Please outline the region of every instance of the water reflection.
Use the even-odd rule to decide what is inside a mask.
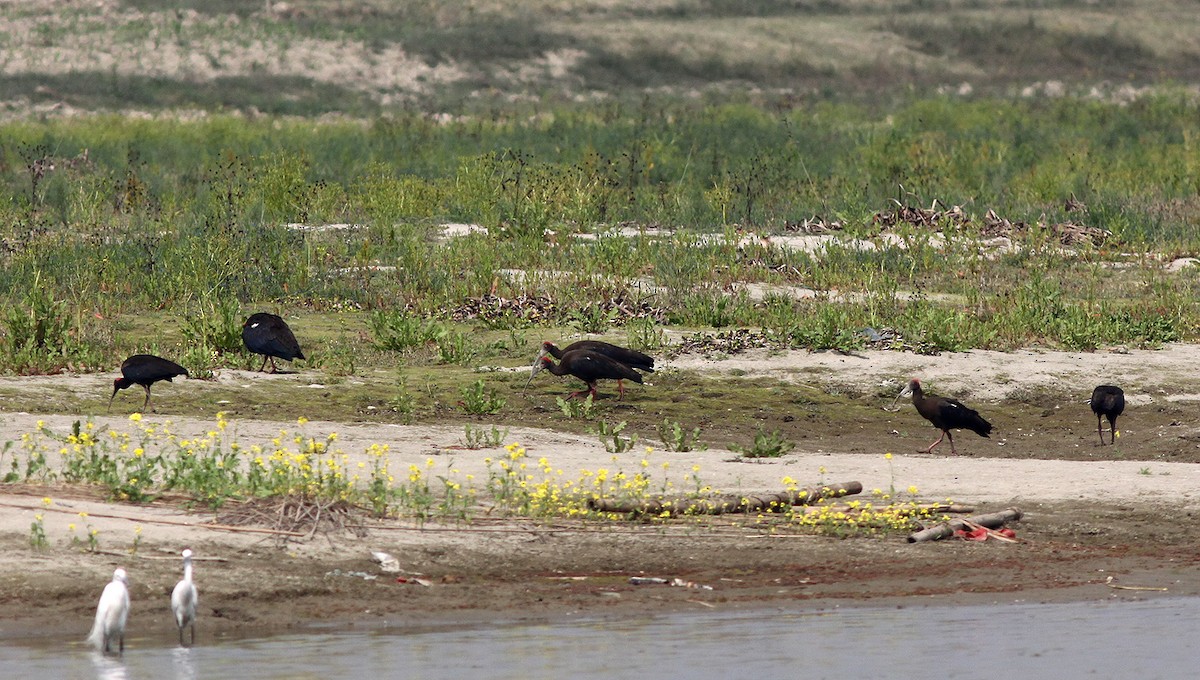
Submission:
[[[108,656],[97,650],[92,650],[90,653],[92,664],[95,670],[95,677],[99,680],[127,680],[128,676],[126,666],[122,657],[114,656]]]
[[[178,680],[196,680],[197,675],[191,648],[177,647],[172,650],[172,659],[175,672],[175,678]]]
[[[645,677],[710,678],[792,676],[802,667],[806,677],[844,680],[849,677],[976,679],[1015,678],[1135,677],[1144,680],[1196,677],[1192,655],[1194,631],[1200,627],[1200,598],[1159,598],[1133,602],[1103,601],[1048,605],[1012,605],[716,612],[635,619],[429,631],[388,630],[308,633],[252,639],[219,639],[195,648],[177,647],[167,636],[129,641],[124,657],[107,657],[59,639],[28,639],[0,642],[0,678],[173,678],[183,680],[206,678],[299,679],[486,676],[491,680]]]

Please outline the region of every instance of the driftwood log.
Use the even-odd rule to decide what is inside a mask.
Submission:
[[[921,513],[946,513],[963,514],[975,512],[975,506],[950,503],[926,503],[909,506],[895,506],[888,509],[900,513],[914,514]],[[831,506],[811,507],[805,508],[805,514],[835,513],[839,512],[848,514],[854,512],[862,511],[865,506],[853,507],[846,505],[835,505]]]
[[[863,488],[860,482],[852,481],[840,484],[831,484],[762,495],[725,495],[703,498],[681,496],[633,501],[605,498],[589,499],[588,508],[594,511],[638,515],[664,516],[710,514],[774,512],[781,512],[795,505],[808,505],[826,498],[833,498],[861,493]]]
[[[1002,511],[975,516],[963,519],[953,519],[910,534],[907,539],[909,543],[937,540],[953,536],[955,531],[968,529],[968,524],[973,523],[991,529],[1001,528],[1006,522],[1020,520],[1024,514],[1017,508],[1009,508]]]

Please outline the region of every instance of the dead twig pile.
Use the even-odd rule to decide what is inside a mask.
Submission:
[[[292,535],[301,534],[308,541],[318,533],[327,534],[347,532],[359,537],[366,536],[366,530],[362,525],[362,516],[367,512],[345,500],[315,499],[299,496],[288,496],[255,499],[226,506],[217,516],[217,523],[233,526],[258,526]]]

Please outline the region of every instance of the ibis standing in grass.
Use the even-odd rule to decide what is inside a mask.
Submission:
[[[145,354],[139,354],[128,357],[122,364],[121,369],[122,377],[114,379],[114,387],[109,406],[110,410],[117,392],[136,384],[142,386],[145,391],[145,400],[143,406],[143,411],[153,411],[151,400],[151,385],[156,382],[165,380],[171,382],[173,378],[181,375],[188,376],[187,370],[174,362],[161,357]]]
[[[951,429],[968,429],[987,439],[994,427],[976,411],[954,399],[945,397],[925,396],[920,381],[914,378],[910,380],[898,396],[897,401],[903,397],[911,395],[912,401],[918,413],[942,432],[942,436],[922,452],[929,453],[946,438],[949,438],[952,454],[957,455],[953,440]]]
[[[115,652],[123,655],[124,643],[124,632],[130,605],[125,569],[118,568],[114,571],[112,580],[105,586],[98,604],[93,627],[87,639],[97,649],[106,654]]]
[[[586,350],[604,355],[634,369],[649,372],[654,372],[654,358],[642,352],[597,340],[580,340],[570,344],[563,348],[559,348],[555,343],[547,341],[542,343],[543,356],[547,354],[561,360],[564,353],[577,350]]]
[[[603,354],[587,350],[572,350],[563,353],[559,363],[555,364],[552,357],[542,355],[534,365],[530,377],[530,382],[537,372],[544,369],[557,376],[571,375],[585,382],[589,388],[569,394],[568,400],[586,392],[596,399],[596,382],[601,379],[613,379],[618,380],[619,399],[624,397],[624,390],[619,381],[626,379],[639,383],[643,382],[642,376],[632,368]]]
[[[561,361],[565,353],[580,350],[584,350],[605,356],[633,369],[648,372],[654,372],[654,358],[641,352],[602,341],[594,340],[580,340],[570,344],[563,348],[559,348],[555,343],[548,341],[543,342],[541,352],[535,363],[535,373],[542,357],[549,355]],[[621,379],[618,379],[618,389],[623,397],[624,391]]]
[[[278,358],[287,361],[298,359],[305,359],[297,339],[288,325],[280,316],[268,313],[261,312],[250,315],[243,324],[242,333],[243,342],[251,353],[264,355],[264,359],[259,371],[264,370],[269,359],[272,373],[279,372],[274,360]]]
[[[1105,418],[1109,421],[1111,435],[1110,443],[1115,445],[1115,440],[1119,435],[1119,430],[1114,426],[1118,416],[1122,414],[1125,406],[1125,400],[1123,390],[1118,387],[1110,385],[1100,385],[1095,388],[1089,401],[1091,409],[1097,416],[1097,429],[1101,445],[1105,444],[1102,431],[1101,418]]]
[[[183,578],[177,583],[172,592],[171,599],[171,605],[178,631],[180,645],[184,647],[184,637],[183,632],[185,628],[190,628],[190,644],[194,645],[195,639],[195,624],[198,595],[197,590],[193,582],[192,553],[191,549],[186,549],[182,551],[183,567]]]

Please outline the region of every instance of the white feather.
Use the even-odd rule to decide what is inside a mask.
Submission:
[[[113,578],[105,587],[100,598],[93,627],[88,637],[88,641],[99,650],[105,652],[110,651],[116,642],[118,649],[123,648],[123,636],[130,605],[127,584],[127,577],[124,569],[119,568],[114,571]]]

